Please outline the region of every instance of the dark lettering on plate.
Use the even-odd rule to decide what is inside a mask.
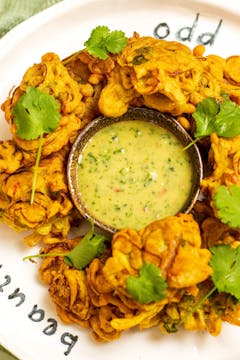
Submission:
[[[170,33],[170,29],[167,23],[165,22],[159,24],[155,27],[154,32],[154,36],[159,39],[165,39]]]
[[[216,33],[212,33],[208,32],[202,34],[198,36],[197,41],[199,43],[205,45],[213,45],[216,37],[218,33],[223,22],[222,18],[219,22],[215,32]]]
[[[60,337],[60,342],[67,347],[64,355],[68,356],[78,340],[78,336],[74,336],[74,335],[68,332],[63,332]],[[32,321],[38,323],[45,319],[45,310],[41,309],[36,303],[28,314],[28,318]],[[10,300],[19,299],[15,306],[18,307],[24,303],[26,299],[26,295],[22,292],[21,292],[19,287],[18,287],[9,294],[9,291],[6,299]],[[47,326],[41,331],[45,335],[50,336],[56,333],[58,329],[58,321],[52,318],[47,318]],[[5,287],[12,283],[12,279],[10,275],[4,275],[2,283],[0,279],[0,293],[5,293]],[[2,269],[4,265],[0,264],[0,269]]]
[[[45,314],[44,310],[40,309],[39,310],[37,305],[34,305],[32,310],[28,315],[29,319],[30,319],[35,322],[39,322],[43,320],[45,316]]]
[[[13,293],[8,296],[8,299],[12,299],[19,298],[19,302],[16,305],[16,307],[20,306],[23,302],[24,303],[26,297],[25,294],[21,293],[23,292],[18,292],[21,290],[18,288],[16,288]]]
[[[64,353],[64,355],[69,355],[69,354],[71,351],[73,347],[76,343],[78,339],[78,336],[75,336],[67,332],[63,333],[61,337],[61,341],[63,344],[68,346],[67,350]]]
[[[181,41],[192,41],[193,36],[195,28],[197,27],[197,25],[199,17],[199,13],[197,13],[196,17],[191,27],[187,26],[179,29],[176,34],[176,38]]]
[[[11,277],[9,275],[5,275],[7,276],[4,276],[5,281],[4,282],[0,284],[0,292],[3,292],[3,288],[11,283]]]
[[[48,322],[51,324],[47,326],[43,331],[44,334],[47,335],[51,335],[55,334],[56,330],[57,332],[57,327],[58,325],[56,320],[52,318],[48,318],[50,319],[47,319],[47,323]]]
[[[195,33],[196,33],[200,15],[201,14],[197,13],[193,22],[190,26],[186,26],[182,27],[174,34],[176,39],[183,42],[189,42],[193,41]],[[223,19],[220,19],[216,28],[214,32],[206,32],[202,33],[197,36],[196,37],[196,43],[201,44],[205,46],[208,45],[212,46],[213,45],[216,38],[223,23]],[[160,39],[166,39],[171,33],[171,29],[167,22],[166,23],[165,21],[160,23],[154,28],[153,33],[155,38]]]

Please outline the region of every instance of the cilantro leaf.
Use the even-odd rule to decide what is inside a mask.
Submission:
[[[117,30],[110,32],[110,29],[106,26],[98,26],[94,29],[93,29],[88,40],[83,44],[88,52],[92,55],[101,59],[107,59],[109,53],[116,54],[120,53],[127,44],[128,40],[124,33],[124,32]]]
[[[217,188],[217,192],[214,194],[213,199],[214,206],[216,207],[218,215],[222,222],[232,227],[240,227],[240,186],[232,185],[228,187],[222,185]]]
[[[198,138],[209,135],[214,132],[214,122],[215,116],[216,116],[219,109],[218,105],[215,99],[211,98],[206,98],[201,102],[197,105],[196,110],[193,114],[193,118],[194,118],[196,122],[196,126],[195,137]]]
[[[240,300],[240,247],[233,248],[228,244],[220,244],[209,248],[212,254],[210,261],[210,264],[213,270],[212,276],[212,280],[214,285],[204,297],[195,304],[191,310],[186,313],[183,317],[175,326],[175,330],[177,330],[179,326],[183,324],[188,317],[196,311],[199,307],[203,305],[208,298],[216,291],[229,293],[239,300]]]
[[[89,45],[93,46],[97,46],[108,37],[110,33],[110,29],[106,26],[102,25],[100,25],[96,27],[91,31],[90,38],[85,42],[85,46]]]
[[[60,106],[53,96],[47,94],[34,87],[27,87],[26,92],[19,100],[13,108],[13,120],[16,126],[16,132],[18,136],[22,139],[28,140],[32,140],[37,139],[40,135],[54,131],[58,127],[60,120]]]
[[[126,279],[127,290],[134,300],[138,301],[140,303],[145,304],[149,303],[153,301],[158,301],[162,299],[166,296],[165,291],[167,287],[166,280],[161,276],[161,271],[158,267],[153,264],[149,263],[144,263],[139,272],[139,277],[131,276],[131,275]]]
[[[26,93],[22,95],[16,104],[13,108],[13,121],[16,126],[16,132],[19,138],[26,140],[34,140],[39,138],[39,143],[34,170],[30,203],[33,205],[36,186],[38,169],[41,156],[43,141],[43,134],[52,132],[58,127],[60,120],[60,106],[53,96],[50,95],[41,91],[37,88],[31,86],[26,88]]]
[[[80,270],[84,268],[95,258],[100,256],[105,249],[105,241],[109,240],[106,236],[99,234],[94,233],[94,224],[92,220],[90,220],[91,228],[76,246],[70,251],[66,253],[47,253],[27,256],[22,259],[25,260],[34,258],[53,257],[64,257],[64,260],[68,265]]]
[[[104,251],[105,247],[104,243],[107,239],[107,237],[103,235],[94,233],[94,223],[90,219],[91,227],[89,231],[79,243],[76,247],[64,256],[64,260],[68,265],[73,266],[78,269],[81,269],[85,267],[96,257],[97,257]]]
[[[125,36],[124,32],[119,30],[116,30],[111,32],[109,37],[106,40],[105,44],[108,51],[113,54],[117,54],[121,52],[124,47],[126,46],[128,41],[126,37]]]
[[[217,129],[217,133],[219,136],[228,137],[233,137],[239,135],[240,135],[240,107],[235,103],[228,99],[224,101],[224,102],[220,104],[220,108],[219,112],[216,117],[215,123],[218,130]]]
[[[210,248],[212,255],[210,263],[213,269],[212,279],[216,287],[220,291],[229,293],[234,296],[239,300],[240,300],[240,247],[234,248],[227,244],[223,244],[215,246]]]
[[[193,114],[196,124],[195,138],[199,139],[199,138],[210,135],[211,133],[215,133],[219,136],[226,137],[231,137],[235,136],[240,135],[240,107],[235,103],[231,101],[228,97],[224,97],[224,101],[222,103],[218,103],[214,98],[206,98],[201,102],[197,105],[196,110]]]

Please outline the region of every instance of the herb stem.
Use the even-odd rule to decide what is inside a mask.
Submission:
[[[39,141],[39,145],[37,153],[36,162],[35,162],[33,178],[32,184],[32,188],[30,202],[31,206],[34,202],[34,199],[36,187],[37,177],[39,165],[40,160],[41,156],[42,149],[43,143],[43,133],[41,133],[40,136]]]
[[[74,53],[65,59],[62,60],[62,64],[65,66],[66,65],[77,57],[83,50],[79,50],[81,51],[78,51]]]
[[[41,254],[31,255],[23,257],[23,261],[27,260],[31,260],[32,258],[36,258],[51,257],[63,257],[67,254],[65,253],[45,253]]]
[[[188,149],[196,143],[198,143],[196,142],[200,139],[198,138],[195,139],[183,148],[182,151],[184,151]]]
[[[178,324],[178,326],[181,326],[189,316],[195,312],[211,295],[217,290],[217,288],[215,285],[200,301],[195,304],[190,311],[188,311]]]

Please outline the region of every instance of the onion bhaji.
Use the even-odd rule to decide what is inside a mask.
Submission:
[[[136,103],[142,105],[175,115],[188,114],[192,114],[195,110],[196,105],[202,100],[207,97],[222,98],[222,91],[230,95],[235,101],[239,103],[239,93],[238,86],[236,82],[236,75],[227,75],[231,72],[229,64],[230,59],[226,60],[216,55],[211,55],[205,56],[197,50],[192,51],[185,45],[178,42],[161,40],[150,37],[140,37],[137,33],[130,39],[128,44],[116,58],[116,66],[107,76],[108,81],[100,96],[99,103],[99,108],[102,113],[106,115],[117,116],[121,115],[127,110],[128,106]],[[239,58],[231,60],[236,70],[239,63]]]
[[[134,33],[120,54],[110,56],[105,60],[100,60],[83,50],[63,60],[53,53],[43,55],[40,63],[32,65],[24,75],[20,84],[12,92],[1,106],[12,133],[12,139],[0,142],[0,220],[17,231],[32,230],[31,234],[25,237],[26,245],[33,246],[41,242],[41,253],[62,254],[72,249],[81,241],[81,237],[68,239],[72,225],[79,222],[80,217],[71,200],[68,189],[66,175],[67,160],[72,143],[86,124],[101,114],[113,117],[123,115],[131,105],[148,107],[173,115],[191,135],[195,125],[192,115],[198,103],[209,96],[221,101],[224,92],[240,106],[240,56],[232,56],[226,59],[216,55],[204,55],[205,49],[201,44],[190,50],[186,45],[173,41],[160,40]],[[240,136],[224,138],[211,133],[207,146],[203,146],[203,156],[207,159],[211,171],[201,182],[201,191],[205,199],[197,202],[191,214],[180,214],[153,222],[139,231],[132,229],[123,229],[114,234],[111,243],[100,257],[93,259],[85,269],[78,270],[66,264],[62,256],[45,257],[39,269],[40,278],[49,288],[49,293],[62,320],[67,323],[75,323],[91,330],[96,341],[110,341],[118,338],[123,331],[137,326],[140,330],[157,326],[165,333],[175,332],[177,323],[183,319],[183,326],[189,330],[206,330],[213,335],[219,334],[223,320],[239,325],[240,305],[227,293],[216,293],[185,320],[185,316],[211,288],[210,247],[216,244],[230,244],[237,247],[240,242],[240,230],[231,228],[219,220],[211,198],[219,185],[240,185]],[[60,105],[60,124],[56,130],[44,135],[41,159],[38,170],[34,203],[30,204],[33,173],[40,140],[24,140],[17,136],[13,116],[13,108],[29,86],[33,86],[53,96]],[[131,297],[126,288],[126,280],[129,275],[137,276],[144,263],[150,263],[160,268],[168,284],[167,295],[163,300],[141,305]]]
[[[100,82],[92,84],[85,77],[85,64],[78,59],[78,63],[83,63],[83,67],[78,66],[73,73],[71,66],[77,61],[69,62],[66,67],[56,54],[48,53],[42,57],[41,63],[34,65],[27,70],[20,84],[2,105],[3,110],[13,136],[11,140],[1,141],[0,146],[0,195],[1,221],[6,223],[17,231],[29,229],[34,229],[34,233],[26,237],[26,242],[31,246],[41,240],[41,235],[51,231],[62,233],[69,231],[70,223],[79,217],[72,204],[68,191],[66,176],[66,165],[70,147],[81,129],[99,113],[97,104],[102,86]],[[54,132],[44,135],[40,166],[38,170],[35,199],[34,204],[30,206],[30,196],[32,185],[33,172],[40,140],[24,140],[18,137],[13,119],[13,108],[28,86],[34,86],[45,92],[54,96],[61,106],[61,117],[60,124]]]
[[[68,266],[61,257],[45,257],[39,269],[39,274],[42,281],[48,285],[50,295],[57,308],[58,315],[67,323],[75,323],[85,328],[90,328],[94,338],[98,341],[110,341],[118,338],[122,332],[136,326],[142,329],[158,326],[164,333],[175,332],[175,326],[208,291],[212,286],[209,277],[213,271],[208,263],[210,258],[210,250],[201,247],[200,227],[191,214],[181,214],[156,221],[139,231],[131,229],[124,229],[114,234],[110,251],[98,258],[93,259],[85,270],[77,270]],[[184,320],[184,327],[189,330],[207,330],[213,335],[217,335],[221,330],[222,321],[237,322],[235,316],[240,310],[239,305],[234,303],[233,298],[226,294],[217,294],[212,301],[205,304]],[[145,304],[141,304],[131,298],[126,289],[126,280],[129,275],[137,275],[144,262],[149,262],[159,267],[162,271],[168,283],[167,296],[162,300]],[[74,247],[81,238],[70,240],[64,239],[60,242],[46,246],[41,251],[47,253],[62,253]]]
[[[38,171],[35,199],[34,203],[30,205],[30,197],[32,185],[33,167],[23,167],[20,162],[17,169],[9,174],[6,170],[0,173],[0,201],[2,212],[2,220],[17,231],[29,229],[34,229],[53,220],[54,218],[63,217],[70,215],[73,206],[68,194],[66,178],[66,172],[64,166],[63,158],[65,155],[63,150],[47,157],[41,160]]]
[[[211,136],[211,147],[209,153],[209,161],[212,166],[213,170],[210,176],[206,177],[202,180],[201,187],[205,194],[209,194],[213,195],[219,185],[240,185],[240,136],[236,136],[231,138],[218,137],[214,132]]]

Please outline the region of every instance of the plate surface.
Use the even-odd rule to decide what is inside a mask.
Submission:
[[[22,360],[40,360],[44,359],[59,360],[85,360],[90,359],[103,360],[142,360],[165,359],[172,360],[180,357],[186,360],[235,360],[240,358],[240,349],[238,345],[240,333],[240,328],[225,324],[219,337],[212,337],[206,333],[189,333],[182,331],[173,335],[162,335],[158,329],[128,331],[119,340],[106,344],[99,344],[94,342],[87,331],[77,327],[64,325],[57,317],[55,308],[50,299],[46,288],[40,282],[37,275],[38,265],[22,261],[23,256],[34,253],[37,249],[27,249],[22,240],[25,234],[16,234],[4,224],[0,224],[0,342]],[[240,13],[238,0],[223,2],[216,0],[202,1],[162,0],[69,0],[58,4],[46,10],[23,23],[7,34],[0,42],[0,104],[4,101],[12,87],[19,83],[26,69],[34,63],[39,62],[42,55],[49,51],[58,53],[62,58],[80,49],[94,27],[98,25],[106,25],[113,29],[122,29],[130,37],[135,30],[141,35],[157,36],[170,40],[180,40],[192,48],[198,43],[206,43],[207,54],[214,53],[224,57],[235,54],[240,54],[239,37],[239,23]],[[2,112],[0,114],[1,140],[11,137]]]

